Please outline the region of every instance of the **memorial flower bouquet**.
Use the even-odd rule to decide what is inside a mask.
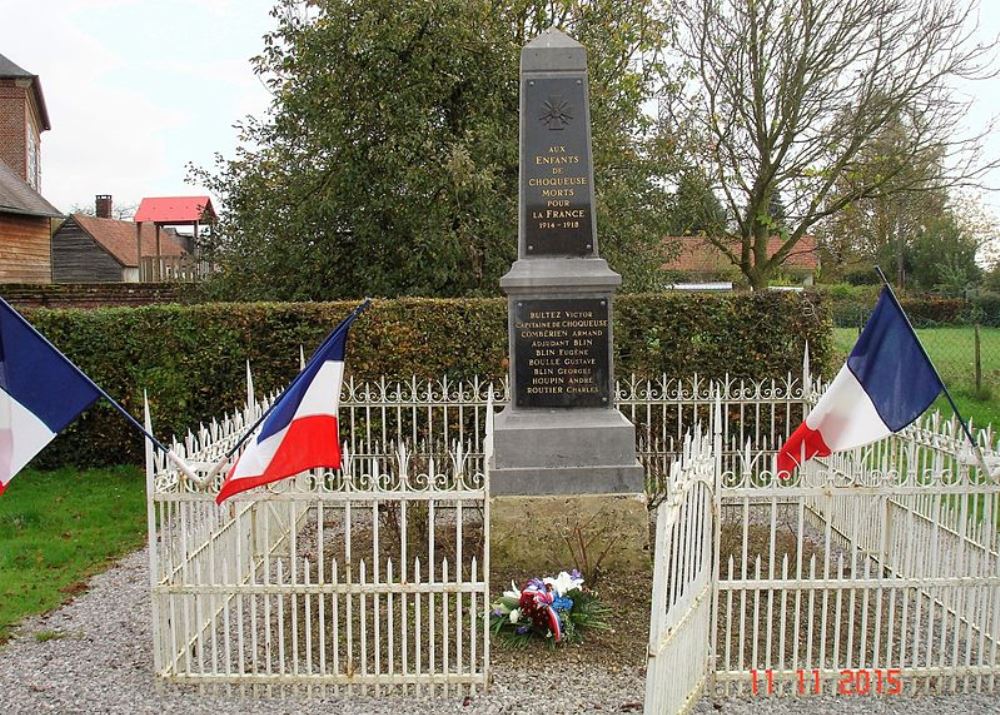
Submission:
[[[492,632],[504,638],[511,646],[524,647],[533,638],[544,638],[553,648],[556,644],[582,642],[582,630],[608,628],[606,618],[608,610],[591,591],[583,586],[584,579],[576,569],[569,572],[561,571],[556,577],[530,578],[519,589],[512,580],[510,590],[505,591],[491,606],[490,625]]]

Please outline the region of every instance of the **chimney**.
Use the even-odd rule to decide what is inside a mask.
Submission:
[[[96,217],[109,219],[112,218],[112,195],[96,195],[95,202],[95,213]]]

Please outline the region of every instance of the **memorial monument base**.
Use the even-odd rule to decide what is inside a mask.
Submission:
[[[576,567],[584,571],[585,578],[592,579],[596,568],[604,572],[625,573],[649,568],[649,515],[643,494],[577,494],[571,495],[519,496],[494,496],[491,500],[491,557],[497,577],[505,578],[550,574]]]
[[[616,409],[597,408],[516,410],[509,407],[495,417],[493,436],[494,457],[491,466],[491,494],[496,495],[620,494],[636,495],[644,492],[644,470],[636,458],[634,426]]]
[[[577,567],[586,572],[597,568],[620,570],[648,566],[648,518],[644,493],[644,471],[636,457],[634,426],[615,408],[613,350],[613,300],[622,278],[600,257],[597,238],[586,52],[582,45],[553,27],[526,44],[521,54],[518,259],[499,283],[508,300],[510,404],[494,420],[490,472],[492,561],[507,573],[530,575]]]

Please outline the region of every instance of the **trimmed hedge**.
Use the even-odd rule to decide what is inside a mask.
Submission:
[[[297,371],[300,344],[308,353],[356,304],[340,303],[167,305],[89,310],[32,310],[25,313],[38,329],[137,417],[141,416],[143,390],[148,390],[156,434],[164,438],[238,407],[245,398],[245,362],[251,363],[258,392],[283,387]],[[686,376],[696,372],[707,376],[776,377],[800,373],[803,342],[809,340],[815,373],[831,368],[830,322],[817,294],[768,293],[723,295],[659,294],[622,295],[615,301],[614,330],[617,374]],[[463,379],[477,375],[498,380],[507,372],[506,300],[502,299],[401,299],[376,301],[352,329],[347,362],[348,373],[363,380],[385,375],[392,378]],[[40,457],[45,466],[61,464],[93,465],[141,461],[142,444],[125,421],[102,401],[64,432]]]
[[[973,291],[968,298],[943,297],[932,293],[908,292],[898,294],[902,304],[915,327],[932,327],[944,325],[971,325],[975,323],[992,327],[1000,327],[1000,294],[985,290]],[[863,285],[831,284],[817,286],[816,290],[823,296],[824,303],[828,305],[834,324],[838,327],[858,327],[864,324],[874,307],[882,287],[881,285]]]
[[[1000,327],[1000,296],[988,292],[969,300],[956,298],[944,298],[931,296],[919,297],[901,297],[900,302],[915,327],[932,327],[944,325],[971,325],[977,322],[985,326]],[[864,324],[874,307],[876,298],[864,301],[848,300],[828,300],[834,324],[839,327],[857,327]]]

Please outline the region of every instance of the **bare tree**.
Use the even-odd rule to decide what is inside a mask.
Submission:
[[[132,203],[120,205],[113,205],[111,213],[111,218],[122,221],[131,221],[138,209],[138,204]],[[69,214],[81,214],[91,216],[96,216],[96,208],[93,203],[85,204],[76,203],[71,206]]]
[[[812,226],[857,201],[904,192],[934,191],[953,186],[979,186],[985,173],[1000,161],[982,156],[978,148],[991,126],[972,136],[959,130],[970,101],[956,93],[955,81],[993,77],[996,42],[975,43],[977,3],[964,0],[679,0],[674,10],[679,24],[678,48],[688,74],[660,112],[688,135],[692,160],[713,182],[723,199],[728,219],[708,239],[741,270],[753,289],[761,289]],[[869,163],[882,130],[895,122],[906,126],[892,149],[908,156],[937,156],[945,171],[938,173],[904,171],[908,163],[878,155],[879,170],[872,171]],[[779,191],[787,212],[779,227],[768,210]],[[776,252],[768,253],[769,238],[782,237]]]

